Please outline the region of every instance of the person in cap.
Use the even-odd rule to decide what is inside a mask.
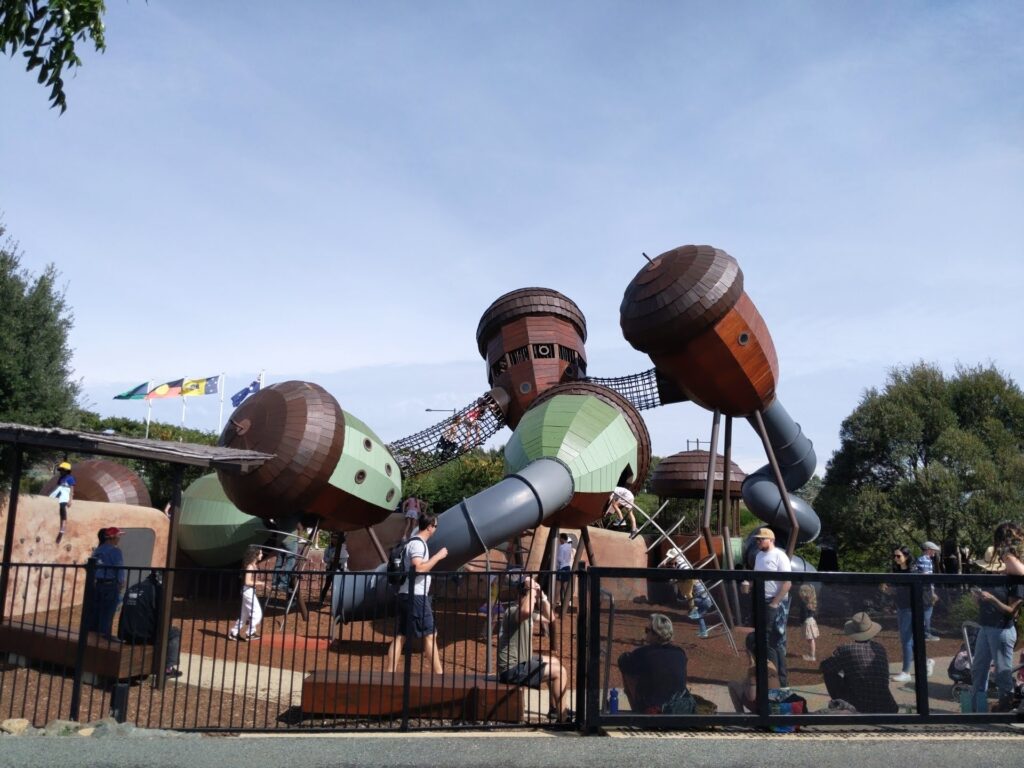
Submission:
[[[1014,619],[1024,601],[1024,584],[1004,582],[983,587],[972,587],[971,593],[979,607],[979,632],[975,643],[972,664],[972,707],[974,712],[988,712],[987,695],[991,667],[994,662],[999,699],[993,711],[1000,712],[1012,711],[1014,686],[1012,675],[1013,652],[1017,637]],[[1007,569],[994,546],[988,547],[983,557],[972,562],[987,574],[1004,574]]]
[[[105,529],[103,542],[93,550],[92,556],[97,561],[95,573],[92,605],[91,610],[87,612],[86,630],[96,632],[110,641],[121,642],[112,633],[112,624],[126,579],[123,555],[119,547],[120,539],[123,531],[114,525]]]
[[[873,639],[882,628],[865,612],[857,612],[845,623],[843,633],[853,641],[837,647],[832,655],[822,661],[820,667],[830,699],[840,699],[848,702],[860,713],[896,713],[898,708],[889,686],[889,664],[884,646]]]
[[[72,466],[69,462],[65,461],[58,464],[58,481],[56,487],[48,496],[57,499],[59,504],[60,527],[57,538],[58,543],[66,531],[67,513],[73,499],[73,492],[75,484],[75,477],[71,474]]]
[[[660,713],[664,704],[676,693],[684,691],[687,686],[687,655],[682,648],[672,643],[674,632],[672,621],[662,613],[652,613],[644,629],[643,644],[635,650],[620,655],[618,665],[623,677],[623,688],[633,711],[647,714]]]
[[[923,613],[925,636],[926,641],[936,641],[940,638],[932,630],[931,623],[934,607],[938,602],[938,596],[933,584],[927,584],[924,588],[923,598],[924,602],[924,608]],[[924,574],[931,574],[935,572],[935,560],[941,551],[939,546],[931,541],[925,541],[921,546],[922,554],[916,559],[917,572]]]
[[[766,629],[768,636],[768,645],[776,653],[780,684],[785,688],[788,684],[788,673],[786,661],[787,643],[786,631],[790,605],[789,593],[791,585],[788,581],[769,580],[764,582],[767,611]],[[757,543],[757,552],[754,565],[754,571],[791,572],[793,567],[787,553],[775,546],[775,534],[770,528],[762,527],[755,532],[754,537]]]

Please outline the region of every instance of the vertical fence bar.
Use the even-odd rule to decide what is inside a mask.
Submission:
[[[767,625],[768,613],[767,609],[764,577],[756,572],[752,574],[753,578],[752,593],[757,677],[756,706],[759,726],[767,728],[767,719],[770,713],[770,709],[768,697],[768,652],[769,629]]]
[[[918,714],[927,717],[930,713],[930,706],[928,698],[927,653],[924,631],[923,612],[923,582],[916,580],[910,585],[911,593],[913,651],[915,674],[915,695]]]
[[[589,595],[587,614],[586,670],[585,674],[586,698],[586,733],[595,733],[598,729],[600,717],[600,609],[600,570],[592,568],[588,571],[589,581],[588,587]]]
[[[75,666],[71,698],[69,708],[69,720],[78,721],[81,699],[81,691],[84,662],[87,645],[87,628],[91,623],[90,616],[95,609],[93,603],[95,599],[94,590],[95,576],[97,561],[95,557],[91,557],[87,560],[85,572],[85,590],[83,602],[83,608],[79,623],[79,635],[76,649]]]

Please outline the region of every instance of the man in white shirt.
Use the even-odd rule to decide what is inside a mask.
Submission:
[[[443,547],[431,557],[426,543],[437,529],[437,516],[429,512],[421,512],[418,521],[418,533],[407,543],[404,554],[404,570],[414,569],[410,594],[410,579],[406,578],[398,589],[398,630],[387,652],[388,670],[397,673],[406,635],[424,638],[424,654],[430,661],[434,674],[443,674],[442,662],[436,643],[436,632],[429,594],[431,580],[430,571],[449,554],[447,548]]]
[[[786,630],[790,603],[789,599],[790,581],[765,581],[765,598],[767,602],[767,618],[768,646],[777,654],[779,680],[782,687],[787,686],[788,674],[786,661],[787,639]],[[775,534],[770,528],[762,527],[755,533],[758,549],[754,567],[755,571],[791,572],[792,568],[790,560],[785,552],[775,546]]]

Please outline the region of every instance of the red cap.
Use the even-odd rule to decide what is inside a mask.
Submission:
[[[115,527],[108,527],[104,532],[107,538],[109,538],[117,536],[121,536],[123,532],[121,528]]]

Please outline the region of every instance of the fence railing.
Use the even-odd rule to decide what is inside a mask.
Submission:
[[[765,587],[774,574],[731,571],[697,572],[735,619],[735,651],[722,625],[701,633],[702,615],[688,597],[688,583],[674,570],[593,568],[569,574],[522,571],[434,573],[431,590],[440,672],[433,665],[410,600],[401,618],[394,597],[366,603],[360,613],[339,622],[332,614],[332,593],[361,588],[375,574],[261,571],[255,591],[263,617],[260,623],[245,621],[238,570],[176,569],[166,676],[159,675],[156,635],[143,632],[107,639],[92,565],[14,564],[10,567],[8,600],[0,630],[0,719],[23,716],[38,726],[57,718],[96,720],[111,714],[142,727],[213,731],[458,729],[518,727],[524,724],[596,730],[608,726],[671,727],[738,725],[760,728],[847,724],[1004,722],[1020,720],[1019,713],[971,713],[970,674],[949,667],[977,610],[969,587],[991,588],[1007,581],[1001,576],[792,573],[788,621],[772,624]],[[884,688],[892,698],[896,711],[827,710],[834,697],[820,663],[852,640],[842,633],[845,621],[865,610],[880,627],[871,639],[886,655]],[[686,687],[707,703],[694,715],[666,714],[620,666],[623,656],[653,642],[644,632],[654,612],[671,620],[674,644],[685,656]],[[549,598],[551,622],[535,618],[528,636],[518,635],[513,654],[503,652],[517,625],[509,616],[524,577],[538,581]],[[801,614],[800,586],[813,584],[818,630],[813,656]],[[541,679],[508,677],[509,657],[541,656]],[[792,694],[806,704],[806,714],[781,714],[775,699]],[[164,569],[125,571],[127,585],[145,584],[153,573],[165,578]],[[776,681],[766,659],[782,659],[786,679]],[[121,605],[109,628],[116,637],[125,609]],[[390,654],[401,624],[403,655]],[[940,600],[933,613],[928,611],[933,587]],[[563,709],[573,710],[568,723],[557,720]],[[911,680],[890,679],[907,667]],[[926,639],[927,619],[939,640]],[[161,612],[153,605],[155,634]],[[232,640],[233,631],[254,638]]]

